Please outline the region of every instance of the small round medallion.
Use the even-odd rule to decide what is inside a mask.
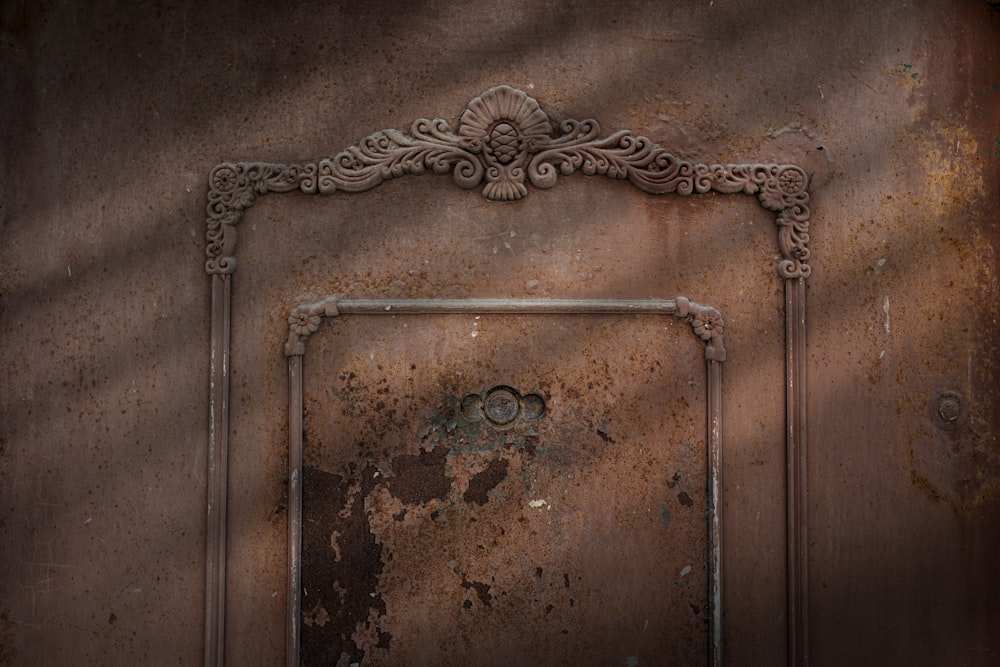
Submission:
[[[510,424],[516,420],[520,412],[520,404],[517,393],[510,388],[501,386],[493,389],[487,394],[483,401],[483,410],[488,420],[498,426],[504,426]]]
[[[481,420],[482,399],[479,395],[471,394],[464,397],[461,402],[461,411],[464,417],[470,421],[476,422]]]
[[[545,413],[545,406],[544,399],[540,396],[536,394],[528,394],[523,397],[523,413],[522,418],[527,421],[531,421],[539,419]]]

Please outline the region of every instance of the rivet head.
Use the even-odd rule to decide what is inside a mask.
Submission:
[[[953,390],[943,390],[935,393],[929,405],[929,415],[934,423],[940,428],[947,431],[954,431],[965,421],[967,407],[963,396],[960,392]]]
[[[938,404],[938,413],[941,418],[948,422],[953,422],[957,421],[961,414],[961,405],[957,399],[953,397],[946,397]]]
[[[528,394],[523,397],[523,411],[522,418],[528,421],[532,421],[540,418],[545,413],[545,405],[544,400],[540,395],[534,394]]]

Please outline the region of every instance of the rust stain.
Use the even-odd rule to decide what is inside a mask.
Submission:
[[[486,652],[485,644],[503,641],[516,652],[546,645],[551,654],[596,655],[602,638],[649,629],[640,654],[702,655],[705,647],[704,522],[682,508],[703,508],[698,476],[685,473],[704,446],[689,439],[701,429],[680,400],[664,414],[658,402],[623,399],[620,382],[628,372],[606,363],[600,350],[587,343],[583,353],[590,367],[583,373],[563,372],[557,384],[549,374],[523,389],[541,396],[550,407],[541,419],[500,427],[462,415],[459,396],[488,387],[446,369],[425,380],[444,394],[436,403],[399,401],[410,366],[425,367],[421,360],[392,362],[376,357],[344,363],[332,386],[308,398],[307,440],[316,462],[306,469],[302,655],[305,664],[335,664],[341,659],[377,665],[433,659],[433,664],[465,664]],[[615,585],[606,572],[632,572],[625,580],[654,579],[635,601],[645,610],[637,622],[629,610],[617,608]],[[662,452],[661,431],[640,426],[648,413],[687,435]],[[426,613],[438,613],[435,646],[421,645],[412,635],[426,623]],[[332,448],[331,433],[352,434],[339,446],[346,454],[320,464],[322,451]],[[597,482],[611,475],[632,478],[628,491]],[[633,350],[633,362],[652,373],[658,364]],[[636,466],[630,458],[643,451],[661,463]],[[476,345],[489,344],[491,330],[482,322]],[[668,457],[672,462],[673,478],[654,473]],[[643,546],[626,546],[634,530]],[[684,558],[667,567],[659,562],[669,548],[667,560]],[[623,493],[634,499],[612,511]],[[338,472],[321,468],[339,459]],[[676,383],[687,389],[686,375]]]
[[[463,499],[467,502],[482,505],[489,501],[489,492],[495,488],[506,479],[510,461],[506,459],[497,459],[490,462],[485,470],[476,474],[470,479],[467,489],[463,495]]]
[[[492,606],[493,597],[490,592],[491,585],[483,582],[475,581],[469,581],[464,574],[462,576],[461,587],[468,590],[470,589],[474,590],[481,603],[487,607]],[[467,609],[471,608],[471,601],[466,600],[462,606]],[[470,603],[467,607],[465,603]]]
[[[451,489],[451,481],[446,472],[447,457],[450,450],[443,447],[436,447],[430,451],[422,451],[416,455],[405,455],[394,458],[391,463],[392,472],[387,485],[392,494],[405,504],[417,503],[425,504],[434,499],[443,500],[448,496]]]

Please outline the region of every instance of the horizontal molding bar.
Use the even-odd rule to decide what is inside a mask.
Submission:
[[[289,333],[285,346],[285,355],[301,355],[305,353],[304,341],[318,329],[323,317],[334,317],[347,314],[376,315],[433,314],[636,314],[670,315],[686,319],[700,338],[706,342],[706,358],[716,361],[725,361],[725,349],[723,339],[724,320],[717,309],[692,302],[688,298],[623,300],[609,299],[397,299],[343,300],[332,296],[314,303],[295,306],[288,319]]]
[[[340,314],[452,314],[475,313],[501,314],[508,313],[567,314],[571,313],[586,314],[606,314],[651,313],[674,314],[678,308],[676,299],[662,300],[528,299],[468,299],[338,300],[335,305]]]

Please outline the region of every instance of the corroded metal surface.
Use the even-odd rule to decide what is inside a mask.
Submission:
[[[781,286],[774,273],[774,248],[769,217],[751,198],[704,200],[706,224],[682,226],[692,207],[676,198],[649,203],[648,195],[621,196],[621,185],[606,181],[576,189],[572,180],[538,197],[528,197],[515,209],[486,202],[450,187],[436,189],[433,182],[414,179],[387,185],[383,195],[334,200],[301,197],[262,200],[246,222],[257,220],[253,234],[244,234],[240,278],[234,282],[234,317],[241,321],[268,320],[287,332],[288,308],[271,304],[312,302],[327,293],[345,294],[344,302],[434,295],[469,298],[501,294],[615,298],[656,296],[654,285],[688,284],[693,291],[720,294],[725,300],[727,348],[739,344],[748,355],[727,354],[733,391],[723,398],[724,412],[737,420],[726,423],[735,461],[782,451],[783,435],[782,311]],[[749,513],[750,522],[730,522],[725,529],[729,543],[741,545],[728,565],[740,588],[728,615],[727,632],[736,637],[754,622],[739,599],[748,595],[780,609],[784,595],[782,467],[781,458],[751,467],[755,483],[740,498],[740,473],[730,477],[730,511]],[[286,438],[284,381],[268,379],[286,375],[285,361],[275,367],[274,353],[284,342],[271,331],[234,328],[234,360],[244,355],[269,370],[253,377],[234,365],[233,425],[256,445],[232,449],[237,479],[259,464],[260,451],[283,457]],[[269,577],[279,596],[262,599],[251,578],[241,575],[230,577],[231,623],[263,626],[264,618],[247,614],[272,602],[282,603],[284,556],[276,563],[263,557],[284,545],[285,516],[284,485],[276,485],[261,496],[273,500],[255,510],[269,517],[267,530],[249,533],[242,525],[248,515],[241,498],[230,506],[238,541],[229,548],[235,570]],[[761,286],[728,296],[712,286],[712,267],[698,267],[686,276],[683,262],[662,262],[659,247],[671,247],[661,240],[653,248],[648,240],[676,232],[680,248],[699,246],[713,237],[713,225],[734,217],[746,221],[723,246],[734,261],[722,268],[730,284]],[[504,241],[455,233],[456,220],[436,213],[434,201],[442,199],[461,212],[456,219],[516,232]],[[417,217],[407,210],[408,225],[396,225],[391,216],[375,217],[365,208],[391,206],[404,191],[413,208],[435,213]],[[548,338],[511,333],[503,334],[493,350],[503,357],[519,357],[526,346],[544,343]],[[531,394],[531,383],[504,375],[473,388],[455,387],[455,397],[481,392],[502,384]],[[309,248],[286,243],[283,219],[319,233]],[[270,277],[287,266],[302,267],[317,274],[278,285]],[[625,464],[607,471],[605,485],[628,487]],[[366,226],[322,224],[331,215],[372,218]],[[602,222],[614,218],[636,230],[634,238],[624,238]],[[317,248],[344,270],[343,278],[329,273],[329,262],[309,262]],[[386,251],[394,264],[369,275],[366,265]],[[772,588],[753,585],[751,564],[778,584]],[[477,327],[473,316],[466,334],[470,342],[482,339],[485,314]],[[619,271],[621,257],[630,256],[641,271]],[[247,655],[242,643],[227,642],[231,656]],[[432,338],[409,341],[416,346],[441,345]],[[283,614],[271,615],[267,627],[284,624]],[[323,286],[319,294],[302,290],[312,282]],[[277,402],[282,410],[262,412],[259,407]],[[757,554],[751,562],[739,557],[747,551]],[[408,366],[393,369],[393,373],[408,374]],[[267,461],[284,472],[284,462]],[[775,642],[785,641],[779,626]],[[368,338],[376,346],[383,335]],[[351,315],[344,323],[367,316]],[[554,219],[550,210],[565,211]],[[622,457],[640,454],[622,450]]]
[[[302,662],[330,665],[339,659],[367,664],[525,664],[708,663],[710,606],[708,596],[706,377],[702,351],[660,318],[589,316],[477,316],[471,314],[441,319],[397,316],[338,319],[323,336],[315,333],[306,356]],[[545,417],[500,430],[462,416],[461,396],[487,391],[501,378],[547,399]],[[511,334],[530,340],[516,356],[502,352]],[[630,484],[607,484],[627,470]]]
[[[1000,530],[997,364],[1000,287],[997,276],[1000,107],[1000,13],[984,0],[899,2],[706,0],[555,3],[518,0],[401,3],[297,2],[130,3],[0,2],[0,368],[0,665],[200,664],[204,652],[205,540],[209,309],[205,275],[205,176],[215,164],[316,162],[384,127],[407,132],[413,119],[444,117],[456,133],[470,98],[504,81],[538,99],[555,130],[564,119],[598,118],[609,131],[627,127],[690,162],[797,164],[810,175],[812,209],[808,289],[809,663],[818,666],[909,664],[994,667],[1000,659]],[[754,666],[786,663],[783,287],[775,278],[774,220],[750,197],[654,197],[610,179],[561,174],[551,190],[524,181],[528,196],[500,204],[428,170],[424,177],[392,179],[365,193],[314,198],[299,191],[258,197],[239,223],[238,271],[233,274],[226,529],[226,658],[231,665],[280,665],[285,639],[287,360],[281,353],[289,307],[336,293],[352,298],[645,298],[682,293],[719,306],[727,318],[725,511],[727,545],[727,665]],[[627,485],[631,468],[623,464],[601,477],[606,486]],[[507,383],[523,394],[531,383],[492,377],[464,395]]]
[[[228,321],[231,277],[236,267],[236,225],[258,195],[299,191],[307,194],[364,191],[404,174],[452,173],[458,186],[469,189],[485,178],[484,198],[511,202],[525,197],[525,173],[536,187],[551,188],[556,182],[556,165],[564,175],[578,171],[626,180],[652,194],[737,193],[756,196],[761,206],[775,214],[779,257],[776,270],[786,286],[785,387],[787,530],[788,647],[794,663],[808,661],[806,520],[805,279],[810,274],[808,177],[802,168],[786,164],[699,164],[683,160],[626,129],[600,139],[600,127],[594,119],[562,122],[559,136],[546,137],[551,131],[546,115],[531,96],[508,86],[498,86],[473,99],[460,121],[460,135],[453,135],[446,120],[415,120],[409,135],[393,130],[379,131],[330,160],[301,165],[258,163],[219,164],[209,175],[206,271],[213,276],[214,290],[225,290],[225,298],[213,299],[212,322]],[[223,640],[225,560],[221,553],[227,529],[219,507],[225,504],[226,439],[218,435],[231,422],[222,387],[214,381],[229,353],[228,329],[213,325],[212,356],[212,388],[209,466],[213,474],[208,526],[213,535],[208,544],[206,663],[219,662]],[[299,314],[286,348],[292,354],[298,336],[311,334],[319,313]],[[708,357],[725,352],[715,346],[710,323],[702,322],[698,334],[713,341],[707,348]],[[331,307],[336,313],[336,303],[316,304],[320,311]]]
[[[475,326],[482,314],[558,314],[579,316],[617,314],[617,315],[667,314],[686,320],[695,334],[707,343],[704,353],[707,373],[702,383],[688,379],[695,387],[683,393],[679,398],[704,392],[705,407],[703,513],[708,526],[703,525],[705,536],[694,539],[694,545],[705,543],[701,561],[707,582],[699,595],[695,589],[693,602],[687,604],[699,616],[702,609],[707,626],[705,639],[699,648],[698,633],[678,616],[677,607],[680,596],[666,585],[669,579],[662,570],[652,572],[649,580],[641,581],[645,591],[658,590],[658,603],[644,612],[632,608],[631,614],[652,616],[658,621],[650,638],[643,638],[643,656],[627,656],[626,660],[669,660],[671,662],[722,664],[722,554],[719,510],[722,449],[721,372],[718,365],[726,357],[723,343],[724,319],[716,309],[691,302],[685,297],[669,300],[379,300],[345,301],[331,297],[310,305],[295,307],[288,319],[289,335],[284,349],[289,357],[289,560],[287,599],[288,600],[288,643],[286,657],[288,666],[299,665],[301,653],[299,619],[303,616],[302,595],[314,590],[315,607],[304,615],[309,628],[315,623],[320,629],[335,620],[329,630],[307,632],[305,663],[329,662],[333,659],[361,662],[371,645],[356,639],[378,628],[376,649],[383,649],[385,664],[486,664],[496,658],[496,648],[489,645],[503,641],[501,653],[516,650],[536,664],[549,664],[540,656],[554,648],[557,657],[552,664],[613,660],[628,652],[630,644],[619,645],[605,636],[600,650],[589,644],[579,634],[592,635],[595,623],[598,626],[615,625],[621,621],[608,617],[605,604],[597,605],[584,617],[563,621],[576,629],[572,638],[569,628],[563,627],[557,636],[552,630],[528,633],[526,627],[510,627],[508,638],[499,637],[496,620],[511,617],[525,619],[532,615],[521,597],[506,598],[506,590],[500,595],[498,616],[487,620],[477,631],[468,630],[469,639],[442,656],[424,646],[418,655],[389,651],[394,634],[389,630],[394,621],[388,618],[384,599],[381,606],[367,607],[377,618],[359,617],[350,606],[341,604],[347,599],[345,586],[353,587],[357,580],[370,578],[396,555],[384,555],[380,563],[364,562],[365,571],[346,571],[338,563],[344,562],[344,550],[357,548],[357,538],[341,544],[342,531],[327,524],[307,555],[302,555],[303,513],[330,516],[340,506],[339,517],[350,510],[342,499],[324,499],[324,492],[304,491],[304,409],[302,356],[305,341],[320,329],[322,317],[348,313],[388,316],[409,314],[461,314],[475,317]],[[443,399],[445,417],[437,415],[425,424],[436,424],[437,435],[427,444],[432,427],[425,425],[416,430],[414,440],[420,439],[420,452],[416,459],[423,466],[434,466],[434,471],[418,466],[407,482],[397,479],[398,472],[389,472],[388,489],[398,501],[419,502],[422,508],[431,499],[446,500],[454,479],[461,487],[462,473],[456,474],[452,452],[470,452],[496,454],[499,440],[483,446],[481,440],[491,441],[490,431],[507,432],[505,443],[510,444],[521,430],[521,448],[527,448],[530,458],[538,452],[562,452],[557,458],[569,458],[576,465],[587,450],[580,444],[578,423],[556,425],[554,429],[532,424],[544,415],[545,397],[537,392],[523,396],[517,390],[505,384],[492,387],[482,393],[470,393],[457,400],[454,396]],[[413,455],[391,458],[387,450],[362,456],[344,474],[356,493],[359,484],[366,502],[381,485],[373,481],[385,469],[398,471]],[[635,364],[636,341],[629,330],[603,342],[606,355],[618,347],[617,355],[597,359],[605,369],[615,367],[615,375],[642,374],[655,370],[646,359],[638,369]],[[525,354],[516,371],[528,378],[533,368],[548,368],[546,380],[534,378],[538,386],[551,387],[557,379],[564,387],[563,378],[573,375],[573,369],[551,365],[551,357],[566,356],[564,349],[558,353],[538,345]],[[463,501],[484,504],[510,466],[510,458],[490,458],[486,469],[468,479]],[[369,427],[345,420],[333,431],[314,433],[311,440],[326,443],[325,447],[348,452],[363,451],[361,444]],[[600,422],[596,434],[609,445],[616,445],[609,423],[619,422],[615,430],[626,428],[608,407],[596,415],[578,391],[568,415],[572,421]],[[462,551],[472,552],[473,567],[481,566],[484,555],[471,550],[471,546],[461,535],[449,535],[441,550],[450,556]],[[654,446],[667,449],[676,458],[679,447],[691,450],[692,442],[663,431]],[[432,363],[431,373],[464,372],[454,368],[457,357],[449,355]],[[566,549],[559,546],[569,538],[561,529],[537,537],[550,543],[546,547]],[[657,550],[640,544],[629,550],[635,559],[657,558]],[[491,365],[488,348],[465,360],[466,365]],[[666,404],[670,400],[662,391],[644,392],[643,400]],[[618,591],[620,604],[635,604],[639,591]],[[313,401],[313,411],[323,412],[337,411],[327,400]],[[607,380],[607,370],[602,375],[585,374],[588,388]],[[480,582],[474,587],[488,607],[490,585]],[[553,508],[545,499],[522,498],[532,508]],[[591,323],[570,340],[578,345],[590,337]],[[509,508],[498,530],[504,535],[514,521]],[[650,446],[651,434],[648,430],[630,445]],[[451,441],[450,435],[460,425],[464,426],[456,443],[441,444],[442,437]],[[315,361],[324,367],[338,368],[342,362],[336,358]],[[387,539],[374,530],[370,514],[367,529],[376,536],[376,544],[383,544]],[[532,491],[531,473],[525,470],[527,495],[538,495],[538,489]],[[425,491],[429,486],[437,491],[428,497],[412,493],[414,485]],[[423,566],[433,566],[435,554],[423,553]],[[637,426],[662,431],[664,426],[649,422]],[[378,393],[388,400],[392,387],[379,387]],[[689,507],[695,503],[686,492],[680,502]],[[437,634],[430,645],[441,646],[446,639]],[[310,507],[302,508],[306,493],[314,497]],[[333,551],[333,561],[325,546],[326,531]],[[414,356],[413,351],[396,349],[393,354]],[[692,565],[682,567],[681,578],[691,573]],[[639,447],[638,465],[648,464]],[[436,521],[445,508],[439,508],[430,515]],[[423,596],[419,604],[437,607]],[[679,533],[691,538],[694,531],[682,529]],[[597,546],[602,556],[607,556],[608,547]],[[706,522],[693,515],[695,527]],[[628,359],[621,359],[621,350],[632,353]],[[644,621],[643,635],[649,630],[649,618]],[[402,521],[407,509],[392,519]],[[477,328],[469,335],[474,340],[480,332]],[[388,378],[385,375],[377,383],[385,386]],[[476,467],[476,456],[465,465]],[[413,424],[403,424],[403,430],[413,430]],[[398,437],[405,449],[407,436]],[[608,581],[602,582],[601,590],[608,590]],[[570,573],[563,574],[567,589]],[[463,576],[462,587],[472,586]],[[303,562],[311,565],[303,575]],[[565,490],[559,506],[567,501]],[[590,535],[568,539],[587,540]],[[410,397],[410,401],[434,397]],[[376,410],[386,404],[379,399]],[[651,360],[662,369],[661,360]],[[394,397],[394,404],[400,404],[400,396]],[[546,615],[555,607],[546,605]],[[411,364],[411,376],[418,366]],[[575,598],[570,598],[570,606],[575,606]],[[510,332],[525,333],[514,327]],[[365,381],[352,373],[357,382]],[[402,606],[411,611],[412,603]],[[452,569],[453,558],[446,563]],[[467,599],[463,608],[471,608]],[[627,515],[628,508],[618,508]]]

